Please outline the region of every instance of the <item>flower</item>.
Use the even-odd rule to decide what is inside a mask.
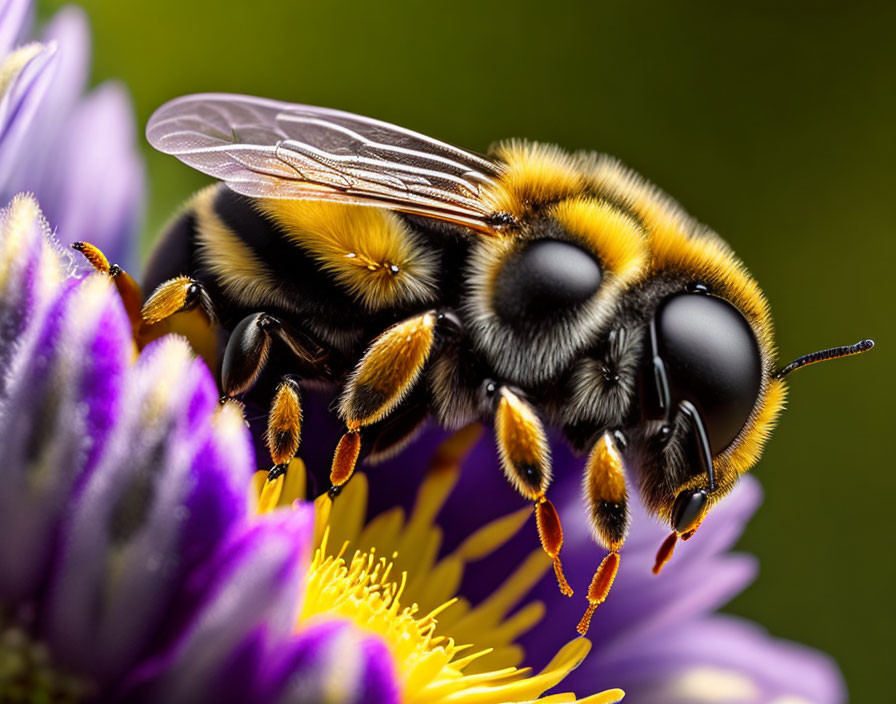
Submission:
[[[67,6],[57,13],[44,29],[39,41],[27,42],[33,9],[30,0],[5,0],[0,3],[0,203],[6,203],[14,194],[28,190],[36,195],[50,224],[66,237],[66,243],[84,239],[97,245],[116,262],[125,267],[135,264],[137,228],[140,222],[144,187],[143,164],[136,145],[133,114],[126,90],[117,83],[107,81],[83,96],[89,72],[89,30],[82,9]]]
[[[674,557],[658,577],[651,572],[656,550],[669,531],[652,520],[638,502],[633,508],[633,529],[623,550],[623,565],[610,598],[599,608],[592,627],[597,645],[593,657],[570,679],[576,686],[597,685],[609,679],[625,687],[634,701],[661,701],[670,704],[701,703],[780,704],[838,704],[846,700],[845,688],[837,666],[828,656],[800,645],[772,638],[762,627],[741,618],[714,613],[755,579],[759,566],[754,556],[729,552],[761,502],[761,487],[754,476],[743,477],[733,494],[719,504],[692,539],[679,547]],[[566,520],[566,547],[569,555],[596,554],[576,489],[568,483],[558,495]],[[581,560],[567,560],[571,579],[582,585],[590,578],[588,563]],[[576,619],[576,606],[552,598],[559,619]],[[544,641],[530,643],[534,656],[536,647],[549,649],[552,639],[549,633]],[[547,585],[541,585],[536,594],[544,599],[553,597]]]
[[[248,527],[246,494],[251,466],[248,437],[240,415],[217,404],[217,390],[209,373],[180,339],[168,338],[148,348],[136,359],[130,324],[118,295],[107,277],[84,273],[52,238],[34,199],[19,196],[0,215],[0,328],[3,332],[0,359],[0,441],[4,454],[0,492],[0,641],[0,699],[30,701],[56,697],[108,699],[126,689],[141,665],[167,643],[202,630],[197,624],[216,609],[232,610],[236,592],[257,605],[240,604],[255,630],[265,623],[272,604],[291,609],[305,545],[295,538],[303,525],[299,514],[288,525],[272,520]],[[232,622],[213,634],[220,642],[249,633]],[[242,584],[237,572],[252,567],[259,578],[254,591]],[[208,576],[209,564],[227,563],[231,568]],[[157,673],[158,684],[171,677],[175,664]],[[164,616],[176,612],[178,623]],[[270,614],[274,626],[281,614]]]
[[[596,644],[584,662],[562,684],[574,690],[593,691],[616,685],[627,692],[627,701],[670,704],[723,702],[733,704],[838,704],[846,700],[845,687],[837,666],[828,656],[801,645],[772,638],[763,628],[746,620],[713,612],[742,590],[757,576],[757,561],[753,556],[729,552],[761,501],[761,489],[755,477],[743,476],[736,490],[713,510],[692,540],[680,545],[660,576],[651,573],[656,552],[669,530],[648,516],[636,496],[630,497],[633,528],[622,550],[620,572],[607,601],[597,609],[589,634]],[[561,555],[568,580],[577,591],[572,600],[561,595],[551,574],[541,579],[529,596],[545,605],[545,621],[520,637],[519,644],[526,652],[526,662],[536,667],[546,662],[572,633],[587,603],[582,595],[604,553],[593,541],[581,492],[582,459],[574,456],[560,440],[552,444],[555,481],[549,493],[562,519],[565,537]],[[467,529],[524,503],[504,481],[492,439],[486,438],[471,451],[458,486],[438,516],[447,552],[456,549]],[[441,439],[444,433],[429,429],[399,457],[371,468],[371,504],[376,512],[391,504],[410,505],[407,486],[419,481],[414,469]],[[458,592],[475,604],[539,541],[531,520],[516,538],[465,577]],[[329,431],[317,426],[312,431],[316,440]],[[313,409],[305,416],[314,422]]]
[[[54,239],[33,198],[18,195],[0,214],[0,442],[4,452],[0,483],[0,701],[224,702],[334,703],[456,702],[529,702],[556,685],[586,656],[591,644],[581,637],[564,644],[538,675],[516,666],[522,655],[514,641],[543,614],[540,605],[527,605],[508,618],[509,612],[549,565],[537,550],[489,598],[474,607],[451,598],[469,562],[486,557],[518,529],[529,510],[503,517],[474,532],[452,554],[437,560],[441,531],[431,522],[457,477],[465,436],[442,449],[407,522],[396,509],[365,524],[366,482],[359,476],[332,506],[329,496],[272,511],[286,496],[304,494],[302,467],[265,483],[257,513],[251,440],[236,403],[220,404],[212,375],[181,338],[166,336],[138,352],[125,308],[110,277],[79,265]],[[619,701],[623,693],[615,689],[580,701],[597,704]],[[574,701],[572,695],[555,695],[543,701]],[[356,548],[350,559],[341,547],[345,540]]]
[[[530,676],[528,668],[519,668],[524,653],[515,641],[544,618],[544,606],[533,602],[513,611],[532,586],[551,568],[540,548],[532,551],[484,600],[474,606],[453,596],[470,564],[487,558],[517,532],[533,512],[527,507],[496,519],[470,533],[453,551],[438,558],[443,534],[432,521],[458,481],[461,462],[479,434],[477,428],[469,428],[448,439],[434,453],[409,515],[395,506],[366,522],[368,492],[367,479],[362,473],[352,479],[334,502],[326,494],[314,501],[317,524],[315,548],[297,626],[299,634],[336,618],[381,637],[395,664],[398,701],[407,702],[502,703],[534,700],[565,678],[588,653],[591,643],[580,637],[560,645],[540,673]],[[305,494],[305,466],[295,459],[286,474],[266,482],[266,471],[255,475],[262,511],[300,503]],[[579,701],[594,703],[620,701],[622,691],[613,689]]]

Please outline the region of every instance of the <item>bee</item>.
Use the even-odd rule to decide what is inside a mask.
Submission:
[[[757,461],[785,403],[785,376],[801,366],[868,350],[871,340],[811,354],[779,367],[767,299],[738,258],[716,233],[692,219],[674,201],[612,157],[520,141],[501,142],[485,157],[387,123],[339,111],[238,95],[209,94],[180,97],[159,108],[148,122],[147,138],[155,148],[221,181],[199,192],[165,233],[148,266],[143,319],[153,325],[180,311],[200,309],[226,337],[220,371],[224,398],[237,399],[253,390],[263,371],[276,376],[265,435],[276,477],[299,450],[303,387],[322,384],[334,389],[345,432],[335,449],[330,479],[337,490],[349,479],[363,450],[371,461],[400,451],[428,417],[449,430],[482,420],[493,425],[502,468],[513,488],[534,505],[538,532],[563,592],[571,595],[560,561],[563,529],[548,495],[552,472],[547,427],[560,429],[574,448],[586,454],[583,486],[594,538],[607,552],[589,587],[581,634],[613,583],[629,524],[629,481],[634,480],[645,506],[673,530],[657,554],[656,573],[670,557],[677,540],[691,537],[709,511]]]

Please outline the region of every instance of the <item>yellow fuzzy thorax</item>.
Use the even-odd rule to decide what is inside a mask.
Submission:
[[[522,219],[533,206],[556,202],[585,192],[587,183],[573,156],[555,145],[512,140],[496,145],[492,155],[502,164],[502,176],[489,195],[490,202],[496,212],[508,213]]]
[[[460,458],[479,434],[467,429],[444,444],[418,493],[417,502],[409,516],[396,507],[365,523],[368,489],[365,475],[357,474],[334,502],[326,494],[315,501],[314,555],[307,571],[297,629],[332,620],[348,621],[363,632],[378,636],[391,653],[404,703],[492,704],[535,701],[607,704],[621,700],[622,692],[613,690],[579,700],[569,693],[540,698],[543,692],[556,686],[588,653],[590,642],[580,638],[569,642],[539,674],[518,666],[524,655],[514,640],[544,617],[544,605],[535,601],[513,611],[517,603],[544,573],[550,563],[540,550],[532,553],[487,599],[475,606],[455,596],[467,564],[486,557],[512,537],[532,513],[528,507],[479,528],[450,554],[438,559],[442,533],[433,521],[457,480]],[[287,473],[268,483],[265,471],[256,474],[255,492],[261,512],[287,507],[304,495],[304,465],[294,459]]]
[[[637,223],[629,216],[608,204],[592,197],[582,196],[563,200],[551,209],[552,216],[574,237],[599,257],[605,271],[612,273],[617,280],[626,284],[632,284],[643,275],[649,260],[649,254],[643,232]]]

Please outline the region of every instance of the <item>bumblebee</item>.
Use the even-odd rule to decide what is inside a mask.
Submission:
[[[538,533],[564,593],[571,594],[560,563],[563,530],[547,494],[552,477],[546,426],[560,429],[574,448],[586,454],[583,486],[594,537],[608,552],[594,574],[579,631],[585,633],[595,609],[608,595],[630,523],[628,498],[632,479],[649,511],[670,524],[672,533],[659,550],[655,572],[670,558],[676,540],[690,538],[713,505],[755,464],[785,402],[785,375],[809,363],[865,351],[872,341],[813,353],[779,368],[768,304],[756,283],[722,238],[687,215],[674,201],[611,157],[519,141],[500,143],[486,158],[393,125],[343,112],[238,95],[210,94],[181,97],[157,109],[146,129],[152,146],[223,182],[200,191],[165,233],[148,266],[143,320],[153,325],[180,311],[199,309],[216,324],[226,340],[220,368],[223,397],[236,400],[251,392],[263,372],[276,375],[265,436],[277,477],[299,449],[302,387],[322,384],[334,389],[345,432],[335,449],[330,478],[335,489],[347,482],[362,451],[371,462],[401,450],[428,417],[452,430],[480,420],[493,424],[503,472],[519,493],[534,504]]]

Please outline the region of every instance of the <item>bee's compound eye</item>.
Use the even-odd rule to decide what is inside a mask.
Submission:
[[[496,277],[493,303],[498,316],[513,326],[531,318],[543,318],[573,309],[589,300],[599,289],[602,278],[601,270],[595,258],[580,247],[564,241],[544,239],[529,242],[519,251],[509,256],[503,263]]]
[[[673,409],[681,400],[689,400],[697,407],[705,424],[713,455],[720,453],[734,440],[746,423],[759,395],[762,377],[762,364],[758,342],[748,322],[736,308],[723,299],[701,293],[681,293],[667,298],[659,307],[654,318],[657,352],[665,365]]]
[[[707,493],[703,490],[689,491],[680,492],[674,503],[671,514],[671,523],[673,530],[680,534],[685,533],[694,528],[700,519],[707,501]]]

